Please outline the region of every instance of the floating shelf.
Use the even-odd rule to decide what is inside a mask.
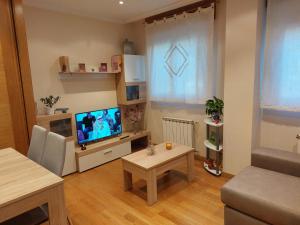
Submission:
[[[117,72],[59,72],[60,75],[82,75],[97,74],[115,74],[113,75],[120,73],[121,71]]]
[[[218,152],[221,151],[222,151],[223,147],[222,145],[219,146],[219,150],[217,150],[217,146],[213,145],[209,140],[205,140],[204,143],[205,146],[210,149]]]
[[[109,72],[59,72],[59,75],[61,79],[73,79],[92,78],[98,79],[107,78],[115,78],[115,76],[119,73]]]
[[[220,176],[222,174],[222,170],[220,169],[217,173],[217,170],[215,169],[210,169],[206,163],[204,161],[204,169],[210,173],[216,176]]]
[[[121,105],[126,106],[140,104],[145,103],[148,101],[145,99],[141,99],[137,100],[134,100],[128,101],[125,103],[119,103],[119,105]]]
[[[204,120],[205,124],[216,127],[220,127],[224,125],[224,123],[222,122],[217,123],[213,122],[210,118],[207,118]]]

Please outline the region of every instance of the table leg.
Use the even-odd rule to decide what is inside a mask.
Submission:
[[[156,201],[157,203],[157,179],[155,169],[154,169],[147,171],[147,181],[146,179],[147,185],[147,199],[148,205],[153,205]]]
[[[67,219],[67,215],[65,206],[64,189],[63,183],[53,188],[49,191],[49,199],[48,203],[49,217],[49,225],[66,225],[68,224]]]
[[[194,152],[189,152],[187,155],[187,177],[189,182],[191,182],[194,178]]]
[[[132,189],[132,174],[129,172],[125,170],[123,170],[124,184],[124,191],[128,191]]]

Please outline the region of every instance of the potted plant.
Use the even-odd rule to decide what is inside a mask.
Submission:
[[[220,99],[214,96],[213,99],[211,99],[207,100],[206,105],[206,114],[211,117],[212,121],[216,122],[214,123],[219,123],[223,114],[224,103],[223,100]]]
[[[50,115],[54,114],[54,110],[53,106],[58,102],[60,98],[59,96],[55,97],[51,95],[50,96],[43,98],[40,99],[41,102],[45,105],[47,112],[48,115]]]

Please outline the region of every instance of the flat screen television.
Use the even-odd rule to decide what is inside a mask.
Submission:
[[[120,107],[115,107],[117,108],[104,109],[96,111],[85,112],[83,113],[79,113],[75,115],[77,132],[78,145],[86,144],[90,142],[96,141],[118,135],[122,133],[121,114]]]

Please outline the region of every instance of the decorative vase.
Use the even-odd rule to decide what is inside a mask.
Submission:
[[[124,54],[128,54],[133,55],[135,54],[134,45],[135,44],[127,39],[125,39],[123,43],[123,50]]]
[[[172,143],[171,142],[167,142],[166,145],[166,149],[168,150],[172,150]]]
[[[218,112],[213,112],[211,116],[213,122],[218,122],[216,123],[220,122],[220,113]]]
[[[55,108],[46,107],[46,114],[49,115],[53,115],[55,110],[53,109]]]
[[[150,144],[147,148],[147,155],[151,156],[155,154],[155,146],[151,144],[151,146]]]

